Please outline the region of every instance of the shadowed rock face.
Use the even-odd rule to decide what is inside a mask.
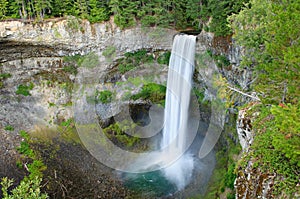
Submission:
[[[59,54],[60,50],[58,46],[54,46],[48,45],[38,44],[36,45],[29,42],[6,41],[0,41],[0,63],[3,62],[7,62],[20,59],[24,59],[36,57],[56,57],[60,56]]]

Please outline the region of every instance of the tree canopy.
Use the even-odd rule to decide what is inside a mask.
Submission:
[[[265,103],[290,103],[297,104],[300,98],[300,81],[299,77],[300,65],[300,0],[251,0],[242,11],[238,14],[230,17],[231,23],[234,33],[234,37],[238,43],[246,48],[246,53],[243,59],[243,65],[255,67],[256,75],[256,80],[254,84],[255,90],[259,92]]]
[[[126,28],[140,23],[144,26],[153,26],[172,27],[178,29],[187,29],[200,30],[205,27],[209,30],[214,32],[218,35],[226,35],[231,33],[226,20],[228,15],[239,11],[246,0],[227,0],[223,1],[213,0],[66,0],[62,1],[56,0],[0,0],[0,19],[15,18],[19,18],[28,20],[41,20],[45,18],[56,17],[60,17],[68,15],[72,15],[83,19],[87,19],[92,22],[101,22],[109,19],[113,15],[115,19],[115,23],[122,28]]]

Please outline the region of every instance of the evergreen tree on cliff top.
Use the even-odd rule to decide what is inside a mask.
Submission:
[[[299,79],[300,64],[300,0],[251,0],[244,10],[237,15],[234,15],[230,18],[232,27],[234,31],[234,37],[238,43],[246,48],[246,53],[243,62],[243,66],[253,66],[256,72],[255,90],[259,92],[264,102],[269,103],[288,103],[297,104],[300,98],[300,77]]]

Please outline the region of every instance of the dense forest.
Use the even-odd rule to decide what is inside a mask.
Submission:
[[[222,1],[212,0],[66,0],[62,1],[58,0],[0,0],[0,19],[19,18],[25,20],[30,20],[39,21],[47,18],[56,17],[61,17],[69,15],[75,16],[83,19],[87,19],[92,22],[100,22],[108,20],[113,15],[117,25],[122,28],[133,26],[140,22],[144,26],[154,26],[171,27],[179,29],[184,29],[188,28],[198,30],[205,28],[210,31],[214,32],[218,35],[226,35],[231,33],[230,29],[227,22],[227,16],[233,13],[238,13],[242,6],[247,0],[226,0]],[[209,26],[206,24],[211,20]]]

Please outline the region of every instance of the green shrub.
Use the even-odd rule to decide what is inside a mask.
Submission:
[[[148,15],[144,16],[141,20],[141,22],[142,26],[146,27],[150,26],[154,26],[158,21],[156,16]]]
[[[81,67],[92,68],[99,66],[100,64],[98,55],[94,52],[90,52],[90,53],[82,57],[81,60],[82,60],[80,64],[79,62],[79,64]]]
[[[3,81],[6,79],[11,77],[11,74],[7,73],[4,73],[0,74],[0,89],[3,88],[4,84]]]
[[[11,180],[6,177],[1,179],[1,183],[0,184],[2,187],[3,199],[44,199],[48,198],[47,194],[41,193],[41,188],[40,190],[42,178],[37,177],[33,179],[22,180],[20,184],[17,187],[10,191],[11,192],[10,194],[8,190],[13,184],[13,180]]]
[[[78,72],[77,67],[76,67],[73,65],[67,65],[69,66],[64,66],[62,70],[68,73],[76,75]]]
[[[19,95],[30,96],[31,94],[30,95],[30,90],[32,90],[34,86],[32,82],[31,82],[29,86],[27,85],[22,85],[22,84],[18,86],[16,91],[15,93]]]
[[[300,110],[300,101],[297,105],[293,105],[289,104],[285,105],[283,104],[276,106],[273,105],[270,111],[274,115],[275,129],[279,133],[274,134],[273,140],[272,144],[276,150],[281,151],[285,156],[285,157],[289,159],[290,163],[294,164],[300,167]]]
[[[106,7],[101,7],[95,6],[97,7],[92,7],[90,11],[90,15],[88,16],[88,20],[92,23],[105,21],[109,20],[110,16],[110,12],[108,8]],[[100,3],[103,3],[101,2],[97,1]],[[91,4],[91,1],[90,2]]]
[[[168,65],[169,64],[170,56],[171,58],[171,53],[172,52],[168,51],[162,54],[157,58],[157,62],[160,64],[164,64]]]
[[[68,119],[68,120],[61,122],[60,125],[64,127],[68,127],[75,121],[72,119]]]
[[[226,56],[222,55],[219,55],[213,54],[213,52],[209,50],[207,52],[209,56],[213,58],[217,66],[221,68],[224,67],[228,66],[230,65],[230,61],[228,60]]]
[[[3,73],[1,74],[0,75],[0,80],[6,79],[11,77],[12,75],[9,73]]]
[[[225,67],[230,65],[230,63],[226,56],[222,55],[216,55],[214,58],[218,67]]]
[[[4,129],[8,131],[14,131],[14,127],[10,125],[7,125],[7,127],[6,125]]]
[[[20,153],[25,155],[26,157],[33,158],[35,157],[34,151],[31,148],[29,143],[30,139],[29,135],[24,131],[20,131],[20,136],[25,140],[21,142],[19,147],[17,149]]]
[[[124,54],[125,56],[125,58],[119,60],[118,63],[118,68],[120,72],[121,73],[123,74],[131,70],[144,63],[150,63],[154,61],[154,57],[150,54],[147,53],[147,50],[144,49],[133,52],[128,52]]]
[[[126,132],[135,132],[135,129],[137,125],[135,123],[125,120],[121,122],[117,122],[113,124],[102,130],[110,139],[117,139],[117,141],[128,147],[132,147],[135,144],[140,141],[139,137],[133,136],[126,134]]]
[[[6,178],[2,178],[0,184],[2,188],[3,199],[40,199],[44,199],[48,198],[47,194],[41,192],[42,173],[46,168],[43,162],[39,159],[38,155],[34,152],[30,145],[31,140],[29,134],[24,131],[20,131],[20,135],[23,139],[20,145],[17,149],[24,157],[23,157],[26,161],[26,167],[29,173],[29,176],[25,176],[23,180],[21,181],[19,185],[10,191],[8,191],[13,184],[13,180]],[[20,167],[24,164],[20,161],[17,161],[18,164]]]
[[[63,57],[63,60],[66,62],[74,62],[80,64],[81,62],[81,60],[83,56],[77,54],[72,56],[67,56]]]
[[[106,104],[106,103],[110,103],[112,101],[113,97],[113,93],[111,91],[107,90],[103,91],[99,91],[101,92],[97,91],[96,94],[96,100],[99,102]]]
[[[66,72],[68,72],[76,75],[78,71],[77,70],[78,67],[82,67],[93,68],[100,65],[98,64],[100,64],[98,55],[94,52],[91,52],[85,55],[80,55],[66,56],[62,59],[68,64],[62,69]]]
[[[111,58],[115,56],[116,51],[116,47],[114,46],[109,46],[107,47],[106,47],[104,51],[102,53],[103,56],[107,58]]]
[[[227,171],[227,173],[225,175],[225,186],[233,190],[234,190],[234,182],[236,178],[235,169],[235,163],[231,163],[228,168]]]
[[[154,103],[158,103],[159,104],[164,105],[166,91],[166,87],[162,85],[154,83],[148,83],[143,86],[140,92],[136,94],[131,97],[132,100],[139,100],[137,99],[149,100]]]
[[[95,93],[95,95],[89,96],[86,97],[87,103],[93,104],[96,103],[102,103],[106,104],[112,102],[113,98],[114,98],[114,94],[110,91],[109,90],[99,91],[97,90]]]
[[[259,105],[253,109],[259,111],[260,115],[253,121],[253,129],[256,133],[256,136],[251,147],[251,157],[255,158],[254,167],[258,167],[264,172],[273,172],[277,174],[277,182],[274,187],[275,189],[274,194],[280,194],[283,190],[288,194],[293,195],[296,190],[298,180],[298,172],[300,169],[300,148],[299,125],[300,121],[299,117],[299,105],[283,104],[270,106]]]
[[[122,74],[123,74],[135,68],[136,67],[132,64],[119,64],[118,67],[119,72]]]

